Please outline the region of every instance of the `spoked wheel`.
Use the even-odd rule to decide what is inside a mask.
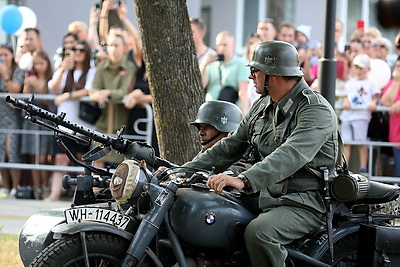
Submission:
[[[119,237],[110,234],[98,233],[86,233],[86,241],[88,260],[88,264],[85,263],[85,256],[83,255],[82,242],[79,235],[75,235],[60,239],[56,241],[43,250],[34,260],[29,266],[36,267],[70,266],[73,267],[83,266],[98,267],[115,267],[120,266],[122,260],[129,246],[129,241]],[[153,259],[153,258],[147,255],[140,266],[146,267],[149,266],[160,266]]]

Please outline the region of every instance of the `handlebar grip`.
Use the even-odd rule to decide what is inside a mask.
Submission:
[[[76,185],[77,183],[77,179],[75,178],[71,178],[71,176],[69,175],[64,175],[62,181],[62,186],[65,190],[69,190],[70,189],[72,185]]]

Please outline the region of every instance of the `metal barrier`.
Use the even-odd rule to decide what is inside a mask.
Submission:
[[[6,133],[27,134],[36,134],[36,160],[35,164],[21,163],[16,163],[0,162],[0,169],[11,169],[34,170],[58,171],[69,172],[83,172],[83,167],[47,165],[39,164],[40,144],[40,135],[54,135],[50,130],[34,130],[12,129],[0,129],[0,134]],[[153,123],[153,113],[150,104],[146,103],[138,103],[137,107],[145,109],[146,114],[146,118],[140,118],[134,121],[133,125],[129,126],[135,131],[136,135],[123,135],[123,137],[133,140],[139,141],[143,141],[149,144],[152,144]],[[30,94],[22,94],[0,93],[0,99],[4,99],[8,94],[15,98],[22,99],[29,99],[32,95]],[[34,99],[45,100],[49,100],[53,101],[58,95],[48,94],[34,95]],[[82,101],[86,102],[91,101],[89,97],[83,97],[75,101]],[[141,130],[138,126],[145,123],[145,130]],[[121,101],[115,103],[123,103]]]
[[[139,106],[143,107],[146,111],[146,118],[137,119],[132,126],[138,135],[124,135],[124,137],[134,140],[142,140],[150,144],[152,140],[153,122],[153,115],[151,106],[147,103],[140,103]],[[368,146],[369,155],[368,170],[368,175],[371,180],[390,183],[400,183],[400,177],[372,176],[373,163],[373,151],[374,147],[395,147],[400,146],[400,143],[381,142],[373,141],[369,141],[367,142],[345,142],[345,144],[354,145],[364,145]],[[83,167],[67,166],[42,165],[37,162],[35,164],[19,163],[4,163],[0,162],[0,168],[34,170],[60,171],[71,172],[83,172]],[[48,130],[32,131],[17,129],[0,129],[0,133],[4,133],[13,132],[23,134],[28,134],[26,133],[41,135],[41,134],[50,135],[54,134]],[[27,99],[31,97],[31,94],[16,94],[0,93],[0,98],[3,99],[8,95],[21,99]],[[50,100],[55,100],[56,95],[47,94],[49,95],[35,95],[35,99]],[[388,112],[390,107],[378,106],[376,111],[381,111]],[[139,130],[139,125],[144,122],[146,125],[146,131]],[[76,101],[90,101],[90,97],[83,97]],[[342,107],[336,106],[335,109],[340,111]],[[40,153],[38,148],[36,156]],[[361,110],[366,108],[355,108]]]

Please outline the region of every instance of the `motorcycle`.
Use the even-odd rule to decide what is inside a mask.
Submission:
[[[63,218],[58,220],[48,233],[46,241],[34,252],[38,253],[29,266],[232,266],[251,266],[243,238],[246,225],[261,212],[251,204],[253,196],[244,195],[232,188],[225,188],[220,195],[210,191],[202,181],[207,180],[213,171],[181,167],[155,156],[152,147],[144,143],[131,141],[122,137],[123,126],[115,138],[72,123],[65,119],[63,115],[56,115],[32,104],[29,100],[18,100],[8,96],[5,101],[28,112],[27,118],[33,122],[80,141],[94,140],[104,145],[89,152],[85,162],[74,161],[89,170],[85,173],[86,181],[81,177],[72,180],[68,178],[64,184],[72,182],[86,186],[81,200],[64,210]],[[303,237],[285,246],[288,252],[286,266],[357,266],[359,243],[360,225],[391,225],[400,216],[383,213],[381,204],[397,199],[400,193],[399,187],[371,181],[360,175],[341,175],[329,182],[324,171],[324,182],[321,190],[327,205],[327,224],[319,227]],[[105,178],[103,184],[105,188],[108,184],[112,198],[96,203],[96,198],[91,194],[92,188],[99,180],[92,174],[100,171],[87,163],[108,153],[112,149],[124,154],[125,160],[116,168],[114,173],[102,173]],[[160,165],[167,168],[160,173],[154,174],[149,168],[157,169]],[[75,132],[71,135],[57,126],[62,126]],[[332,197],[337,204],[332,211],[330,201]],[[26,248],[20,241],[20,250]]]

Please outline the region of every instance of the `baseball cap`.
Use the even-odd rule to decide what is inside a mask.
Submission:
[[[366,68],[370,67],[370,57],[368,55],[364,54],[359,54],[361,55],[357,55],[353,60],[353,65],[358,66],[363,69]]]
[[[308,41],[309,39],[310,41],[311,33],[312,26],[308,25],[300,25],[296,27],[296,31],[299,32],[303,33],[306,37]]]

